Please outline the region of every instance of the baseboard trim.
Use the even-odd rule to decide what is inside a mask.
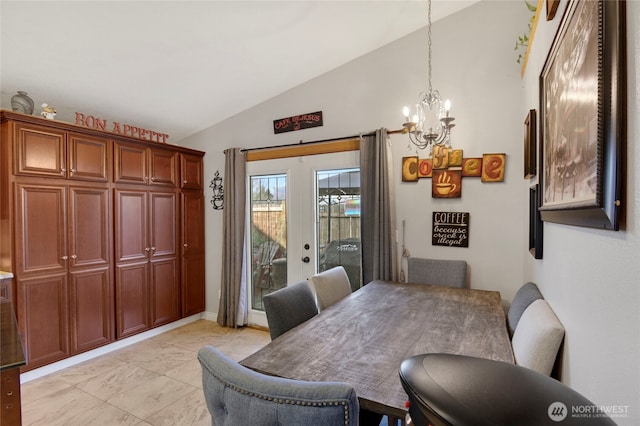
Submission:
[[[109,353],[114,351],[145,340],[171,330],[201,319],[215,322],[217,317],[214,313],[207,312],[203,312],[179,320],[138,334],[80,354],[65,359],[33,370],[21,374],[20,377],[21,384],[37,379],[61,370]]]

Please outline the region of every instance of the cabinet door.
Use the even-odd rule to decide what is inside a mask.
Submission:
[[[179,319],[179,290],[177,276],[177,263],[176,258],[169,258],[165,259],[158,259],[151,261],[151,277],[150,281],[151,311],[151,325],[153,327],[168,323]]]
[[[177,253],[177,211],[176,194],[172,192],[150,192],[150,219],[149,226],[151,250],[151,258],[163,257],[170,256],[175,257]]]
[[[148,243],[147,226],[147,191],[137,191],[115,190],[115,244],[116,262],[133,261],[147,261],[150,248]]]
[[[26,175],[43,176],[57,178],[66,178],[65,145],[65,135],[63,131],[58,131],[45,127],[34,125],[17,124],[15,130],[14,144],[15,160],[15,174],[20,175]]]
[[[126,263],[116,266],[116,286],[115,290],[116,298],[116,318],[117,338],[123,338],[144,331],[150,328],[149,306],[149,289],[148,285],[149,277],[149,261],[140,262]]]
[[[107,266],[101,268],[70,272],[70,286],[69,284],[71,353],[75,354],[95,348],[113,341],[114,337],[114,318],[113,287],[111,283],[110,270]]]
[[[150,218],[149,225],[151,237],[151,276],[150,280],[152,327],[179,319],[179,291],[177,257],[177,211],[176,194],[172,192],[152,192],[149,194],[150,200]]]
[[[67,264],[66,241],[67,236],[66,223],[66,188],[62,186],[52,186],[21,184],[16,184],[16,207],[17,211],[16,222],[16,265],[18,276],[28,273],[52,273],[66,271]]]
[[[147,147],[119,142],[114,142],[114,181],[117,183],[131,183],[146,184],[148,175],[147,170]]]
[[[175,187],[177,182],[177,154],[174,152],[160,149],[150,148],[149,153],[150,162],[149,160],[150,175],[149,184],[157,186],[171,186]]]
[[[69,236],[70,268],[94,266],[109,266],[111,257],[110,196],[110,189],[101,187],[69,187],[69,228],[70,232]]]
[[[60,273],[17,280],[18,294],[18,323],[25,347],[28,363],[23,372],[65,358],[69,356],[68,302],[67,287],[67,273]]]
[[[203,187],[203,170],[202,158],[203,157],[189,154],[181,154],[181,187],[187,189],[199,189]]]
[[[204,232],[204,195],[198,191],[184,191],[181,195],[181,233],[182,253],[181,284],[182,315],[184,317],[205,311],[205,293]]]
[[[105,139],[78,134],[70,133],[68,136],[68,161],[69,165],[68,176],[71,179],[106,182],[108,179],[108,166],[110,162],[109,140]]]

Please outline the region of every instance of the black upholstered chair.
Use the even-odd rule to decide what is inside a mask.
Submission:
[[[612,419],[598,409],[591,401],[560,382],[528,368],[493,360],[452,354],[429,353],[410,357],[402,362],[399,373],[401,382],[410,402],[409,413],[415,426],[437,426],[542,425],[600,425],[604,426],[615,425]],[[572,407],[589,407],[592,417],[572,416]]]

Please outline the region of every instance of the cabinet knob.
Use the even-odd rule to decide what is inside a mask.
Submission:
[[[68,260],[68,256],[65,255],[64,257],[63,255],[61,259],[64,260]]]
[[[77,254],[76,256],[75,254],[71,256],[72,259],[76,259],[77,258]]]
[[[150,250],[149,246],[148,248],[147,246],[145,249],[146,252],[149,252]]]
[[[183,184],[187,184],[188,182],[188,180],[183,180]]]
[[[189,246],[187,245],[189,244],[185,243],[182,245],[186,248]]]
[[[155,247],[151,247],[151,250],[155,252],[156,250],[156,248]]]
[[[151,181],[155,181],[155,178],[153,177],[151,177]]]

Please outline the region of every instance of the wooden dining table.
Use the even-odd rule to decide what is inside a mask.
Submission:
[[[361,408],[386,415],[393,419],[404,419],[407,412],[405,403],[408,399],[399,379],[399,368],[402,361],[411,356],[428,353],[443,353],[467,355],[513,363],[514,359],[499,292],[463,289],[435,285],[373,281],[305,322],[280,336],[258,351],[239,362],[244,366],[269,375],[308,381],[333,381],[344,382],[354,387]]]

